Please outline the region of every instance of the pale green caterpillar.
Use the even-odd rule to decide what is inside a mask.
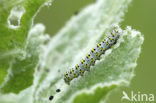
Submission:
[[[65,71],[64,78],[65,83],[70,84],[71,81],[75,78],[76,78],[81,75],[81,76],[83,75],[85,71],[90,71],[90,67],[95,65],[96,60],[99,60],[101,55],[105,53],[105,51],[112,47],[115,43],[116,44],[117,41],[121,35],[122,34],[118,28],[115,28],[111,33],[111,34],[107,36],[103,39],[101,43],[97,44],[97,46],[90,51],[91,52],[87,54],[85,58],[80,61],[80,63],[75,66],[68,71],[66,73]]]

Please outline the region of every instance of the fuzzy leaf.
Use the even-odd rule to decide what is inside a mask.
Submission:
[[[63,80],[63,74],[72,67],[76,64],[80,62],[80,59],[85,57],[86,53],[87,53],[99,42],[103,39],[106,33],[110,33],[113,29],[112,25],[121,23],[122,18],[127,7],[131,0],[98,0],[97,2],[85,8],[78,16],[74,16],[60,32],[53,38],[51,40],[47,46],[45,46],[45,51],[42,55],[42,58],[40,62],[40,67],[36,72],[34,84],[34,94],[33,92],[34,103],[47,103],[49,95],[54,95],[52,102],[57,103],[72,103],[70,102],[78,103],[82,102],[83,103],[89,102],[93,103],[97,103],[103,101],[105,101],[104,97],[113,89],[122,85],[126,85],[130,83],[130,81],[134,75],[134,69],[136,66],[136,61],[139,56],[141,50],[141,46],[143,42],[143,37],[139,31],[133,30],[129,27],[125,30],[123,30],[122,36],[115,46],[111,49],[106,52],[106,54],[101,57],[100,61],[97,61],[94,67],[92,67],[90,72],[86,72],[83,77],[78,78],[73,80],[70,85],[65,84]],[[61,93],[57,93],[54,91],[58,88],[60,88],[62,92]],[[93,99],[93,97],[97,98],[99,99]]]
[[[41,33],[43,36],[43,31],[39,32],[40,34],[35,37],[30,38],[26,38],[28,37],[28,32],[31,36],[34,34],[29,33],[29,30],[32,26],[32,20],[36,13],[43,4],[50,0],[0,0],[0,89],[1,93],[8,93],[12,92],[14,93],[18,93],[22,90],[32,85],[33,81],[33,76],[35,68],[38,62],[39,52],[38,52],[39,47],[42,43],[40,39],[38,39],[40,36]],[[36,38],[32,43],[31,39],[32,39]],[[33,42],[36,42],[36,44],[34,43]]]
[[[131,80],[134,75],[134,69],[137,65],[136,61],[141,51],[141,46],[144,39],[140,32],[135,30],[131,29],[131,27],[127,27],[126,30],[122,30],[122,35],[116,44],[103,55],[102,55],[100,60],[96,62],[95,66],[91,67],[91,72],[85,72],[84,76],[74,79],[69,85],[65,84],[63,78],[63,74],[72,67],[76,64],[80,62],[80,59],[85,57],[86,53],[88,53],[91,48],[95,47],[97,43],[101,42],[101,41],[106,35],[111,32],[113,28],[112,25],[117,24],[121,22],[125,12],[131,0],[98,0],[96,3],[92,4],[85,8],[76,16],[72,17],[62,30],[54,36],[46,46],[44,46],[40,56],[39,61],[35,61],[38,65],[34,77],[35,77],[33,86],[23,91],[18,95],[11,94],[9,95],[2,95],[0,101],[1,102],[6,103],[10,102],[15,103],[50,103],[48,102],[57,103],[94,103],[105,102],[107,98],[108,93],[114,89],[121,86],[129,84]],[[39,42],[33,42],[36,37],[27,39],[28,44],[27,45],[28,51],[37,57],[31,50],[37,50],[34,47],[38,46]],[[30,32],[30,34],[36,35],[38,29],[31,29],[36,32]],[[51,94],[55,98],[51,101],[48,99]],[[29,66],[30,60],[22,62]],[[61,89],[61,93],[56,93],[56,89]],[[40,25],[33,28],[38,28],[43,27]],[[43,31],[41,33],[43,36]],[[13,96],[16,100],[12,98]],[[5,98],[9,98],[6,100]]]

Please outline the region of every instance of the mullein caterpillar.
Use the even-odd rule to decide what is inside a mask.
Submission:
[[[99,60],[101,55],[105,53],[105,51],[112,47],[115,43],[116,45],[116,43],[119,38],[121,34],[117,28],[115,28],[111,33],[111,34],[107,36],[103,39],[101,43],[97,44],[95,48],[91,49],[91,51],[87,54],[85,58],[81,60],[79,64],[78,64],[74,67],[69,70],[70,71],[65,72],[64,77],[64,79],[65,83],[70,84],[71,81],[75,78],[76,78],[81,75],[82,77],[85,71],[90,71],[90,67],[95,65],[96,60]]]

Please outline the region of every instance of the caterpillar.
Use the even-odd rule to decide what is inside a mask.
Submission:
[[[90,67],[95,65],[96,60],[99,60],[101,55],[105,53],[105,51],[112,47],[115,43],[116,44],[117,41],[121,35],[121,32],[119,32],[119,29],[115,28],[111,33],[111,34],[106,36],[102,41],[102,42],[97,44],[96,47],[95,47],[92,49],[91,50],[86,56],[85,58],[81,60],[79,64],[75,64],[77,65],[75,66],[68,71],[66,73],[65,71],[64,78],[65,83],[70,84],[70,83],[73,79],[83,75],[85,71],[90,71]]]

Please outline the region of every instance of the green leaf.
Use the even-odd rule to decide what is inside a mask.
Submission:
[[[33,34],[29,33],[30,28],[31,30],[32,25],[32,21],[36,13],[42,5],[49,1],[50,0],[0,0],[0,89],[1,93],[8,93],[12,92],[14,93],[18,93],[22,90],[32,85],[33,83],[33,76],[35,68],[38,62],[39,54],[39,47],[42,43],[43,45],[43,40],[39,37],[44,34],[43,33],[43,29],[38,36],[37,34],[36,37],[30,37],[35,34]],[[32,38],[35,38],[35,41],[31,41]],[[28,37],[27,39],[28,35],[29,34],[29,39]],[[35,42],[37,43],[32,43]]]
[[[97,43],[101,42],[104,37],[112,31],[113,27],[112,25],[120,23],[125,12],[131,0],[99,0],[95,3],[90,5],[82,10],[77,16],[73,16],[61,31],[54,36],[47,45],[44,46],[39,59],[39,62],[36,60],[38,53],[32,51],[36,50],[37,45],[43,42],[37,43],[34,39],[38,37],[38,36],[31,39],[27,39],[28,45],[27,43],[26,49],[31,55],[35,55],[35,59],[31,58],[34,62],[38,63],[38,65],[34,75],[34,84],[30,87],[23,91],[18,95],[13,94],[5,95],[0,95],[0,102],[9,103],[9,102],[18,103],[46,103],[51,102],[48,98],[52,95],[54,96],[53,103],[89,103],[93,103],[106,102],[106,98],[111,91],[116,88],[122,86],[128,85],[134,75],[134,69],[137,64],[137,59],[141,51],[141,46],[144,39],[140,32],[132,29],[128,27],[124,30],[122,30],[122,35],[116,44],[103,55],[102,55],[100,60],[96,62],[95,66],[91,67],[91,72],[85,72],[84,76],[82,76],[71,81],[70,85],[65,84],[63,78],[63,74],[71,67],[80,62],[80,59],[85,57],[86,53],[88,53],[91,48],[95,47]],[[23,63],[26,67],[33,66],[29,65],[31,61],[23,59],[24,61],[16,65],[16,67]],[[33,33],[29,33],[36,35],[39,33],[36,33],[38,29],[32,29],[32,31],[37,30]],[[56,93],[56,89],[61,89],[61,93]],[[43,31],[42,29],[40,34],[43,35]],[[16,100],[11,97],[15,96]],[[8,100],[5,99],[7,96]],[[38,24],[37,27],[33,28],[38,28]],[[41,25],[39,27],[43,27]],[[16,61],[19,59],[15,59]],[[34,71],[30,71],[31,73]]]
[[[92,67],[90,72],[86,72],[83,76],[73,80],[70,85],[65,84],[63,80],[63,74],[72,67],[76,64],[79,63],[81,58],[84,58],[87,53],[99,42],[106,36],[104,35],[111,32],[113,28],[112,25],[121,23],[121,19],[127,9],[127,7],[131,0],[98,0],[95,4],[90,5],[80,12],[81,13],[77,16],[72,17],[70,21],[65,26],[54,38],[52,38],[48,45],[45,47],[45,51],[42,55],[42,59],[40,62],[40,69],[36,72],[34,84],[34,91],[33,95],[34,103],[47,103],[49,95],[54,95],[52,102],[57,103],[72,103],[70,102],[79,103],[80,101],[83,103],[89,102],[93,103],[97,103],[101,101],[105,101],[105,98],[110,91],[119,86],[124,85],[129,85],[130,81],[134,75],[134,69],[136,66],[136,61],[139,56],[141,50],[141,46],[143,42],[143,37],[140,32],[134,30],[129,27],[122,32],[122,36],[115,46],[109,50],[101,57],[100,61],[97,61],[94,67]],[[57,93],[54,91],[58,88],[60,88],[62,92],[61,93]],[[97,98],[99,99],[93,99],[92,97]],[[86,97],[86,99],[83,98]]]

